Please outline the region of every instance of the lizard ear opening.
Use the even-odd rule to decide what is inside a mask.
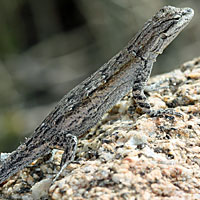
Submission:
[[[167,35],[164,33],[161,34],[161,39],[165,40],[166,38],[167,40]]]

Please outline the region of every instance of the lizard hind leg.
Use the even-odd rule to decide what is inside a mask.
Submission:
[[[53,182],[55,182],[66,167],[71,161],[73,161],[76,152],[77,146],[77,137],[71,134],[67,133],[64,131],[62,131],[56,136],[53,142],[53,148],[64,149],[64,153],[63,153],[60,165],[60,170],[59,172],[53,180]]]

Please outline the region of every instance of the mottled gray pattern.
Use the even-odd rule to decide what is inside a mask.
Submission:
[[[143,28],[128,44],[128,45],[112,58],[97,71],[63,97],[51,113],[46,118],[30,137],[12,153],[2,165],[0,169],[0,183],[1,183],[39,157],[51,151],[52,148],[57,148],[65,150],[62,158],[61,167],[65,166],[73,159],[77,144],[77,138],[83,135],[100,120],[103,114],[111,108],[124,96],[132,89],[134,100],[142,111],[146,112],[150,110],[150,105],[146,102],[146,98],[143,92],[145,85],[149,78],[152,68],[157,56],[162,53],[166,47],[182,30],[189,22],[192,18],[193,14],[193,10],[189,8],[182,9],[169,6],[165,6],[153,18],[146,22]]]

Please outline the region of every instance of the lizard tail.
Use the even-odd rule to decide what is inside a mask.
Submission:
[[[31,138],[28,138],[25,143],[20,145],[15,151],[13,151],[3,163],[0,167],[0,184],[4,182],[7,179],[19,171],[24,168],[32,162],[41,156],[49,152],[50,150],[46,142],[42,142],[45,140],[39,140]]]

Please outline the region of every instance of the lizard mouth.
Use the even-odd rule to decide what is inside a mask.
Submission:
[[[173,20],[173,22],[165,32],[164,34],[171,40],[172,40],[188,25],[192,18],[194,14],[194,13],[193,9],[189,8],[176,8],[169,6],[166,9],[171,9],[171,13],[170,10],[167,12],[169,12],[171,16],[169,16],[169,20]],[[169,38],[172,37],[171,39]]]
[[[189,17],[189,19],[193,17],[194,13],[194,10],[190,8],[182,8],[182,16],[188,17],[186,18],[188,19]]]
[[[161,17],[168,18],[168,20],[174,20],[174,22],[178,22],[176,24],[177,27],[182,27],[182,29],[190,22],[194,14],[194,13],[193,9],[189,8],[176,8],[171,6],[167,6],[161,9],[162,11],[163,9],[163,15],[162,17],[162,12],[158,14],[160,14],[161,15],[156,17]],[[164,16],[165,15],[167,16]]]
[[[185,24],[185,26],[189,23],[194,15],[194,13],[193,9],[189,8],[181,8],[183,9],[179,8],[183,11],[181,13],[182,17],[181,15],[182,20],[181,18],[183,24]]]

